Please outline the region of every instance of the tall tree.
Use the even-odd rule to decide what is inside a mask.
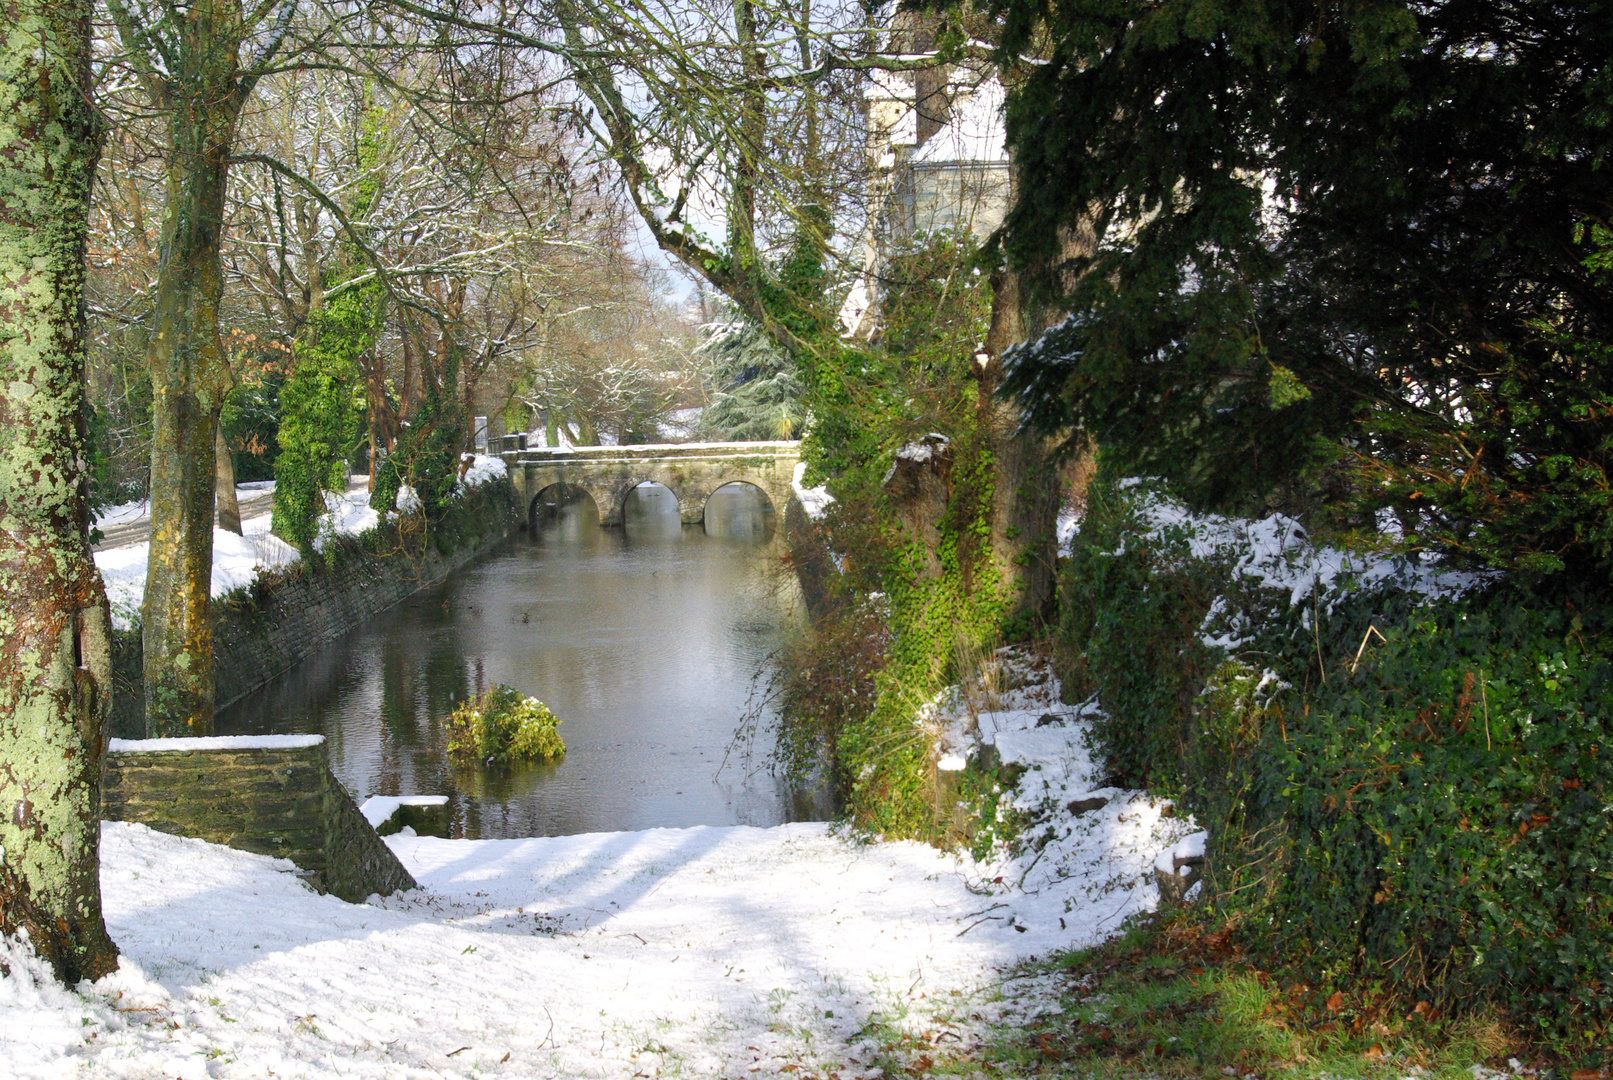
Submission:
[[[0,592],[7,600],[0,612],[0,935],[23,931],[64,982],[98,977],[116,968],[116,952],[103,923],[98,876],[99,784],[103,727],[111,700],[109,617],[105,592],[87,545],[83,294],[89,195],[98,150],[99,122],[89,100],[91,0],[14,0],[6,5],[0,66],[0,285]]]
[[[167,179],[153,322],[148,352],[153,394],[150,555],[142,613],[145,710],[148,733],[163,736],[211,733],[213,716],[212,624],[210,615],[217,421],[231,381],[217,322],[224,289],[221,256],[230,160],[243,107],[280,50],[298,6],[296,0],[259,0],[248,8],[239,0],[160,1],[138,5],[109,0],[109,7],[129,62],[167,126]]]

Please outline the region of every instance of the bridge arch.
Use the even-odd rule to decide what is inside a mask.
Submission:
[[[562,480],[558,480],[533,493],[527,508],[527,526],[529,531],[535,533],[547,520],[557,520],[564,509],[586,500],[593,508],[595,520],[600,520],[599,499],[584,486]]]
[[[683,517],[682,500],[678,492],[659,480],[647,479],[626,486],[621,494],[621,503],[617,513],[625,527],[628,504],[637,496],[641,501],[641,513],[647,514],[651,519],[658,518],[669,519],[675,517],[681,524]],[[657,502],[651,503],[651,498]]]
[[[707,535],[760,537],[774,532],[781,520],[780,509],[763,487],[748,480],[731,480],[713,489],[707,497],[702,517]],[[748,524],[742,528],[729,521],[729,503],[743,505],[744,501],[760,499],[762,514],[761,520],[748,514],[744,519]]]
[[[529,507],[537,494],[562,481],[582,489],[593,498],[603,527],[620,526],[626,499],[633,488],[647,481],[664,485],[677,497],[682,521],[687,524],[702,523],[710,494],[731,481],[744,481],[761,489],[779,516],[790,499],[792,474],[799,458],[799,444],[794,442],[764,443],[669,444],[616,447],[540,448],[503,453],[513,484]]]

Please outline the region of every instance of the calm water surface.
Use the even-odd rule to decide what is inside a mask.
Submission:
[[[543,528],[375,619],[219,716],[219,734],[323,733],[336,777],[360,800],[370,794],[450,794],[454,836],[507,837],[698,825],[769,824],[828,816],[822,794],[795,790],[765,770],[768,745],[736,746],[735,734],[760,672],[799,608],[793,581],[779,571],[783,551],[764,497],[741,484],[719,490],[707,508],[707,526],[679,526],[672,492],[648,484],[630,497],[624,528],[600,530],[592,503],[556,500]],[[447,761],[443,720],[459,701],[501,682],[542,699],[559,718],[568,753],[559,762],[492,774]]]

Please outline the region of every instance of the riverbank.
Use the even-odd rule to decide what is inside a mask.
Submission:
[[[18,945],[8,945],[9,976],[0,980],[0,1052],[20,1080],[60,1076],[655,1077],[874,1077],[985,1049],[996,1025],[1017,1024],[1053,1006],[1048,980],[1022,977],[1018,965],[1103,941],[1159,902],[1154,867],[1193,827],[1144,793],[1104,789],[1084,746],[1085,719],[1057,703],[1057,682],[1037,672],[976,722],[1024,779],[1005,800],[1026,813],[1041,805],[1061,808],[1036,845],[978,860],[913,843],[857,842],[824,824],[651,830],[536,839],[469,841],[395,835],[386,840],[422,886],[421,891],[354,905],[308,891],[285,863],[123,824],[104,825],[102,880],[109,926],[125,957],[119,973],[75,993],[56,989]],[[1077,795],[1088,801],[1081,813],[1063,809]]]
[[[359,490],[335,501],[316,544],[316,557],[304,561],[296,550],[268,532],[268,516],[247,521],[244,536],[215,529],[213,581],[215,700],[219,709],[244,696],[308,656],[414,593],[430,587],[505,540],[519,523],[501,461],[479,457],[461,496],[429,532],[418,516],[389,514],[384,521],[367,504],[367,494]],[[124,738],[145,737],[139,609],[150,545],[144,542],[96,552],[96,563],[103,573],[117,631],[113,640],[114,690],[112,735]]]

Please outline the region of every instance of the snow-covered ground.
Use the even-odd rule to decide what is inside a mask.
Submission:
[[[211,592],[215,598],[251,584],[262,571],[284,568],[301,558],[296,549],[270,533],[271,517],[267,513],[242,520],[242,535],[215,528]],[[149,554],[149,541],[97,550],[93,557],[104,578],[115,628],[128,629],[137,618],[143,597]],[[326,494],[327,510],[314,546],[321,551],[333,535],[358,535],[376,527],[380,517],[369,505],[369,491],[360,489]],[[464,487],[474,487],[508,475],[503,461],[495,456],[477,455],[461,479]],[[149,515],[149,503],[135,502],[104,510],[94,523],[101,528],[134,523]],[[237,497],[243,499],[273,489],[273,482],[257,482],[237,486]],[[400,491],[400,508],[410,509]]]
[[[970,730],[1027,769],[1017,802],[1040,819],[1028,850],[979,862],[914,843],[859,843],[822,824],[667,830],[516,840],[448,840],[400,834],[387,839],[423,889],[355,906],[309,891],[286,863],[123,824],[104,825],[102,878],[109,928],[124,954],[121,971],[75,993],[53,987],[27,949],[12,942],[0,956],[12,973],[0,981],[0,1061],[13,1077],[434,1077],[873,1076],[893,1034],[905,1035],[899,1055],[968,1045],[992,1022],[1052,1008],[1046,982],[1009,976],[1016,962],[1108,937],[1125,917],[1157,903],[1153,861],[1192,829],[1141,793],[1107,790],[1108,805],[1073,817],[1063,806],[1101,781],[1084,747],[1085,724],[1056,701],[1056,684],[1027,662],[1020,686],[975,715],[957,703],[931,720],[962,743]]]
[[[269,533],[270,517],[260,516],[243,521],[243,536],[215,528],[211,596],[216,597],[251,584],[262,570],[285,567],[299,558],[297,550]],[[128,629],[137,618],[143,597],[150,546],[148,541],[96,551],[94,558],[105,582],[114,625],[120,629]]]

